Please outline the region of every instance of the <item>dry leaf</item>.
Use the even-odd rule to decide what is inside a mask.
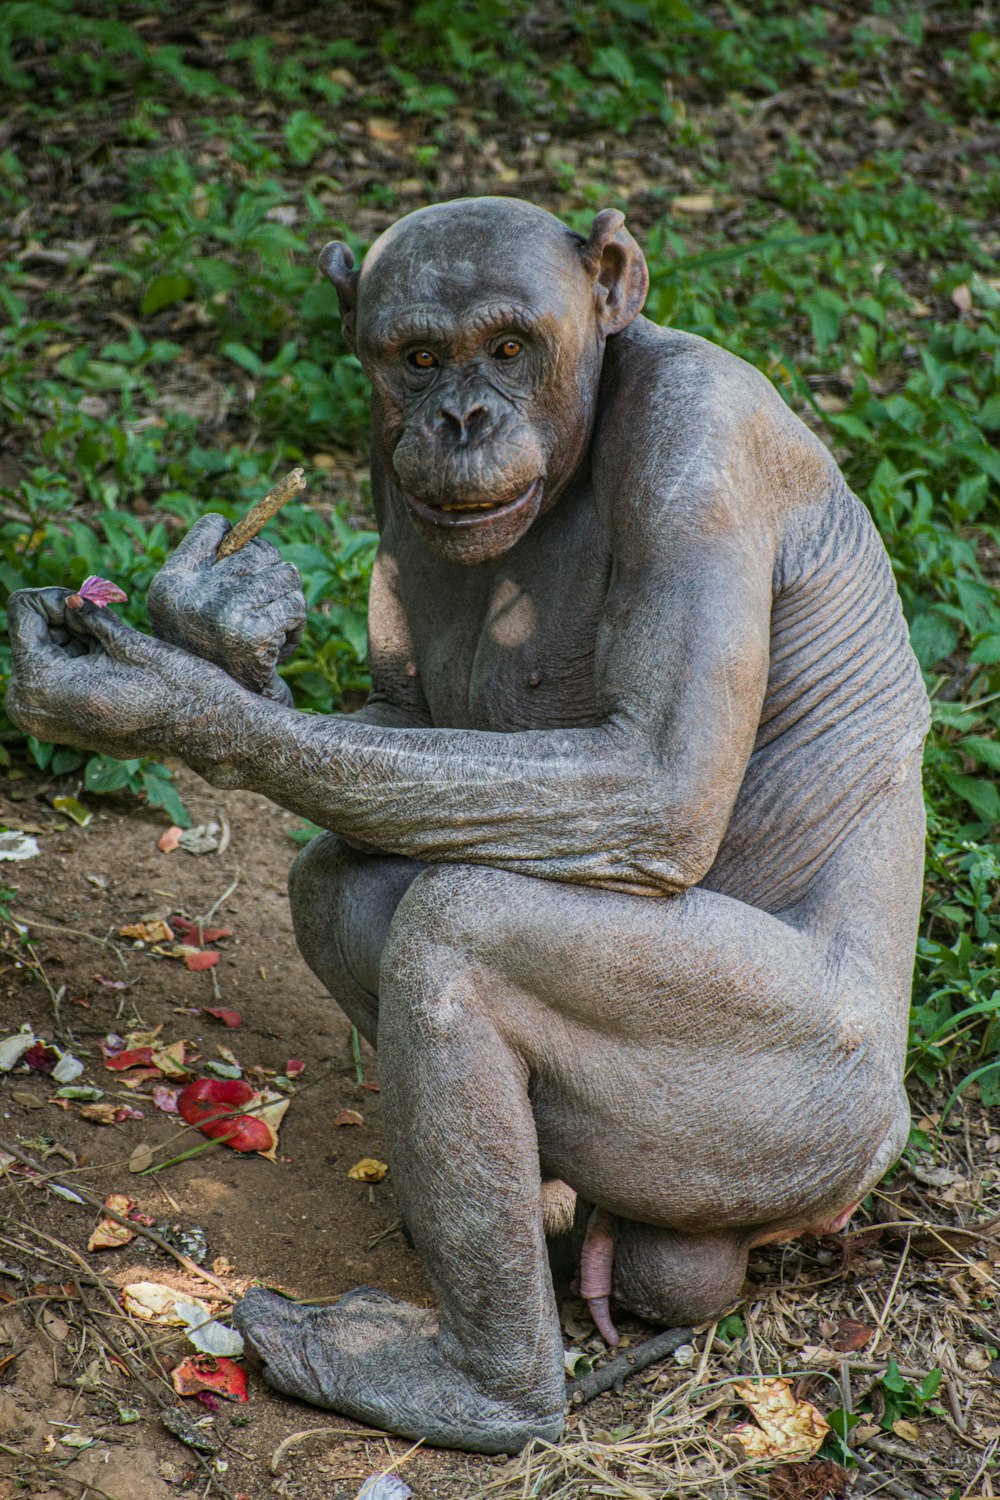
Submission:
[[[124,925],[117,930],[120,937],[151,943],[173,942],[174,933],[168,924],[161,919],[148,922],[142,922]]]
[[[841,1318],[838,1322],[831,1340],[832,1348],[838,1352],[853,1352],[861,1349],[872,1339],[874,1331],[865,1324],[846,1318]]]
[[[128,1170],[132,1173],[140,1173],[148,1169],[153,1164],[153,1150],[147,1143],[140,1143],[131,1153],[128,1163]]]
[[[671,211],[675,213],[696,214],[709,214],[715,211],[715,201],[713,196],[709,194],[700,194],[675,197],[671,203]]]
[[[795,1399],[790,1379],[776,1378],[750,1381],[736,1384],[733,1390],[749,1408],[759,1426],[746,1423],[737,1426],[731,1435],[737,1439],[750,1459],[810,1458],[821,1447],[830,1426],[815,1406],[809,1402]]]
[[[893,1422],[892,1427],[894,1434],[909,1443],[919,1443],[921,1436],[920,1429],[913,1423],[905,1419],[901,1418]]]
[[[169,1326],[187,1327],[188,1319],[178,1314],[177,1307],[178,1300],[187,1305],[193,1305],[203,1314],[206,1322],[211,1319],[211,1310],[207,1304],[187,1294],[181,1294],[164,1285],[148,1282],[136,1282],[123,1287],[123,1299],[126,1309],[135,1316],[141,1319]]]
[[[363,1182],[374,1183],[382,1181],[389,1171],[388,1164],[382,1162],[372,1158],[364,1158],[349,1169],[347,1174],[349,1178]]]
[[[366,132],[370,139],[380,143],[394,143],[401,139],[401,132],[397,124],[393,120],[372,116],[365,123]]]
[[[133,1237],[133,1232],[127,1227],[107,1217],[102,1217],[90,1235],[87,1246],[88,1252],[106,1248],[117,1248],[129,1242]],[[135,1206],[134,1200],[123,1194],[111,1194],[104,1201],[104,1208],[109,1209],[125,1218]]]
[[[363,1116],[357,1111],[352,1109],[344,1108],[337,1113],[333,1122],[335,1126],[362,1126],[364,1122]]]

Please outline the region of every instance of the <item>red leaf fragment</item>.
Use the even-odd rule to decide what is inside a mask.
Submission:
[[[190,919],[182,916],[175,916],[170,919],[170,924],[181,941],[199,946],[216,943],[224,939],[232,936],[232,930],[225,928],[202,927],[199,934],[198,924]]]
[[[54,1048],[42,1042],[36,1042],[28,1051],[23,1054],[22,1060],[31,1070],[44,1075],[48,1075],[52,1073],[58,1061],[59,1055]]]
[[[196,1126],[202,1133],[214,1139],[227,1138],[225,1143],[233,1149],[242,1152],[266,1151],[272,1149],[277,1138],[264,1121],[254,1116],[227,1113],[242,1105],[257,1101],[261,1097],[250,1085],[240,1080],[201,1079],[187,1086],[178,1097],[178,1111],[186,1123]]]
[[[832,1348],[838,1352],[854,1352],[863,1348],[872,1339],[874,1330],[860,1322],[841,1317],[836,1326],[836,1330],[831,1340]]]
[[[229,1400],[242,1402],[248,1400],[246,1371],[232,1360],[226,1357],[201,1354],[184,1360],[171,1371],[171,1380],[175,1390],[180,1396],[195,1395],[201,1392],[209,1392]]]
[[[153,1050],[151,1045],[132,1049],[126,1049],[105,1057],[105,1067],[114,1071],[120,1071],[133,1067],[151,1065],[153,1060]]]
[[[229,1029],[239,1029],[242,1025],[242,1015],[239,1011],[218,1007],[203,1007],[204,1013],[219,1021]]]
[[[285,1067],[285,1076],[291,1078],[299,1076],[305,1070],[305,1063],[301,1060],[292,1058],[287,1061]]]
[[[97,575],[90,575],[85,580],[78,592],[80,598],[92,603],[99,608],[104,608],[110,603],[126,602],[129,596],[116,584]]]
[[[196,972],[206,971],[218,964],[220,956],[218,952],[197,950],[184,953],[184,960],[185,966],[189,971]]]

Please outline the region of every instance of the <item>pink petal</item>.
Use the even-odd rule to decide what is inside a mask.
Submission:
[[[78,592],[81,598],[87,600],[102,609],[110,603],[127,601],[128,595],[115,584],[96,575],[90,575],[85,580]]]

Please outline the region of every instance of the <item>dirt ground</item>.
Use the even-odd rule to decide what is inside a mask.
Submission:
[[[731,1388],[735,1375],[793,1373],[797,1387],[827,1413],[850,1390],[871,1474],[852,1476],[875,1492],[893,1475],[898,1495],[993,1495],[987,1467],[1000,1437],[1000,1333],[993,1302],[1000,1246],[981,1231],[1000,1210],[1000,1138],[975,1103],[949,1121],[937,1162],[918,1161],[846,1236],[755,1253],[742,1336],[730,1326],[701,1332],[691,1348],[571,1416],[567,1443],[540,1490],[529,1490],[516,1463],[430,1451],[365,1433],[349,1421],[276,1397],[252,1374],[247,1404],[221,1403],[214,1413],[190,1396],[181,1403],[216,1450],[200,1457],[161,1424],[160,1407],[178,1407],[165,1369],[191,1351],[180,1335],[128,1317],[117,1305],[121,1287],[147,1280],[203,1297],[225,1317],[224,1294],[139,1237],[121,1248],[86,1251],[97,1208],[67,1201],[8,1161],[0,1187],[0,1497],[95,1493],[119,1500],[162,1500],[178,1491],[235,1496],[354,1497],[366,1477],[394,1465],[419,1497],[507,1494],[667,1493],[659,1489],[605,1490],[600,1475],[631,1473],[620,1447],[654,1431],[646,1418],[697,1380],[718,1395],[679,1435],[671,1461],[698,1477],[706,1431],[724,1437],[744,1415]],[[233,1298],[254,1279],[318,1300],[365,1282],[421,1302],[429,1293],[418,1259],[398,1229],[391,1177],[373,1184],[350,1179],[347,1170],[364,1157],[385,1160],[374,1053],[362,1046],[363,1085],[357,1079],[349,1026],[297,955],[285,889],[297,820],[252,794],[217,792],[183,771],[178,782],[195,822],[225,821],[229,847],[201,856],[157,849],[164,821],[125,802],[93,798],[89,826],[72,825],[49,804],[57,789],[27,777],[6,783],[0,814],[7,825],[37,831],[39,857],[5,869],[18,887],[16,915],[28,928],[28,947],[9,937],[0,975],[0,1039],[30,1023],[37,1037],[58,1043],[86,1064],[82,1079],[143,1114],[105,1127],[56,1101],[53,1081],[22,1065],[0,1076],[0,1138],[91,1195],[126,1194],[156,1226],[204,1232],[203,1262]],[[275,1162],[217,1147],[144,1177],[128,1170],[134,1148],[147,1143],[160,1163],[202,1139],[153,1104],[152,1080],[132,1091],[105,1064],[100,1039],[161,1026],[163,1044],[185,1039],[199,1056],[189,1066],[196,1077],[227,1047],[243,1069],[284,1074],[290,1058],[305,1064],[292,1086]],[[208,913],[228,890],[212,921],[232,930],[215,971],[195,972],[116,935],[129,922]],[[887,1430],[885,1376],[892,1359],[911,1393],[933,1366],[944,1376],[933,1402],[905,1404]],[[595,1357],[602,1349],[582,1305],[569,1297],[562,1307],[567,1344]],[[785,1491],[753,1475],[710,1484],[704,1493],[811,1496],[805,1477]],[[240,1029],[226,1029],[205,1007],[239,1010]],[[335,1125],[343,1109],[358,1111],[364,1124]],[[944,1228],[964,1224],[978,1231],[949,1239]],[[632,1343],[651,1331],[625,1324]]]

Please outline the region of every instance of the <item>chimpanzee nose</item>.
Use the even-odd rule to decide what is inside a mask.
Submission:
[[[473,433],[482,425],[487,414],[487,406],[481,402],[475,402],[463,410],[459,403],[441,407],[440,415],[446,426],[452,430],[459,443],[464,444]]]

